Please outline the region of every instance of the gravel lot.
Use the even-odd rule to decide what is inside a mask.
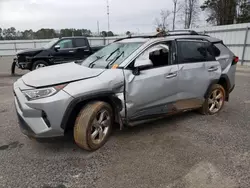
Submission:
[[[18,77],[11,77],[6,74],[0,75],[0,162],[0,187],[6,188],[11,187],[25,188],[29,187],[56,188],[75,188],[90,187],[111,188],[134,187],[150,188],[154,187],[159,188],[246,188],[250,188],[250,78],[249,73],[238,73],[236,80],[236,87],[230,97],[230,101],[218,115],[212,116],[203,116],[193,112],[189,112],[159,121],[138,126],[121,131],[115,130],[112,136],[105,146],[96,152],[90,153],[82,150],[75,146],[72,139],[68,138],[52,143],[38,143],[23,136],[20,131],[17,122],[13,103],[12,84]],[[0,62],[0,73],[6,73],[8,69],[7,62],[3,63],[3,58]]]

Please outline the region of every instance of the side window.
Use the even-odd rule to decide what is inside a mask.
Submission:
[[[213,43],[211,47],[214,55],[216,57],[220,56],[220,52],[221,53],[219,49],[218,49]]]
[[[213,46],[211,43],[202,41],[179,41],[177,42],[178,46],[178,57],[179,63],[186,63],[197,62],[214,61],[215,59],[214,53],[215,53]]]
[[[177,42],[178,46],[178,55],[179,63],[200,62],[205,61],[206,61],[206,51],[205,47],[204,42],[194,41],[179,41]]]
[[[140,55],[137,59],[140,60],[151,60],[152,64],[153,64],[153,68],[158,67],[165,66],[171,64],[170,49],[170,45],[166,43],[160,43],[162,44],[157,44],[153,46],[152,46],[147,49],[141,54]]]
[[[211,43],[207,42],[206,41],[205,46],[207,52],[206,61],[215,61],[216,59],[215,58],[215,54],[216,52],[214,47]]]
[[[87,46],[87,43],[85,38],[76,38],[75,41],[75,46],[78,47],[83,47]]]
[[[60,50],[61,49],[73,48],[73,44],[72,39],[66,39],[62,40],[58,43],[56,44],[60,46]]]

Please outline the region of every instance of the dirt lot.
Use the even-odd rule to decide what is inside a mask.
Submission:
[[[250,94],[250,75],[241,73],[236,76],[236,87],[230,97],[230,101],[218,115],[212,116],[204,116],[191,112],[176,116],[152,123],[142,125],[121,131],[115,130],[111,138],[104,147],[93,153],[86,152],[76,147],[71,139],[66,139],[52,143],[38,143],[23,136],[20,131],[17,122],[13,103],[12,84],[18,77],[11,77],[6,74],[0,75],[0,162],[0,187],[6,188],[11,187],[28,188],[26,187],[61,188],[95,187],[106,188],[139,187],[145,188],[149,187],[166,188],[246,188],[250,188]],[[6,73],[8,69],[7,62],[0,61],[0,72]]]

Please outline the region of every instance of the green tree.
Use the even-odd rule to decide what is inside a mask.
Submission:
[[[15,40],[16,38],[16,29],[13,27],[9,28],[3,30],[3,35],[5,40]]]
[[[208,16],[207,22],[209,22],[218,25],[224,25],[233,24],[236,17],[236,7],[237,3],[236,0],[205,0],[205,1],[201,7],[202,10],[204,11],[208,11],[209,15]]]
[[[2,31],[3,31],[1,27],[0,29],[0,40],[3,40]]]
[[[33,39],[34,38],[34,34],[33,30],[29,29],[31,30],[26,30],[22,32],[23,39]]]
[[[61,29],[60,32],[60,36],[63,37],[68,37],[73,36],[74,32],[73,34],[73,29],[69,29],[67,28],[65,29]]]
[[[102,31],[101,34],[101,36],[106,37],[107,37],[107,32],[106,31]]]
[[[246,0],[239,0],[238,2],[237,17],[237,23],[245,23],[250,22],[250,2]]]
[[[114,36],[114,33],[112,31],[108,31],[107,34],[107,36]]]
[[[35,33],[36,38],[39,39],[47,39],[56,38],[57,36],[57,35],[54,29],[47,29],[47,28],[45,29],[43,28],[39,30]]]

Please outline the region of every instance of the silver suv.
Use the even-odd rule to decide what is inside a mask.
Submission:
[[[42,68],[29,73],[25,75],[14,83],[15,104],[21,129],[24,134],[38,139],[62,136],[69,130],[73,130],[74,140],[79,147],[90,151],[100,148],[107,140],[115,123],[122,129],[125,126],[132,126],[138,123],[179,112],[196,109],[203,114],[211,115],[217,113],[222,109],[224,102],[229,100],[229,94],[235,86],[235,74],[238,58],[225,46],[221,40],[190,31],[169,33],[164,36],[144,36],[132,37],[118,40],[90,56],[80,63],[71,63]]]

